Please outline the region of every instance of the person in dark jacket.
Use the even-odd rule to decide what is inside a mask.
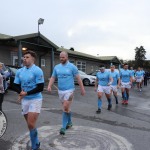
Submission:
[[[4,97],[4,90],[3,77],[0,72],[0,111],[2,111],[2,105]],[[2,64],[0,64],[0,68],[2,68]]]
[[[148,74],[147,70],[144,75],[144,86],[147,86]]]

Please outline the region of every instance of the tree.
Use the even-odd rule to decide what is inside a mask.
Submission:
[[[135,60],[128,60],[127,63],[130,69],[130,67],[136,68],[135,64]]]
[[[143,68],[147,70],[148,71],[150,71],[150,61],[146,60],[145,59]]]
[[[139,67],[143,67],[144,63],[145,58],[146,60],[145,54],[146,56],[146,51],[143,46],[140,46],[140,48],[136,47],[135,50],[135,66],[137,67],[141,66]]]

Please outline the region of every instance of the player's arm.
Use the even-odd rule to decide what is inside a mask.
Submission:
[[[118,88],[120,86],[121,82],[120,78],[118,78]]]
[[[35,94],[43,91],[44,87],[44,83],[40,83],[38,84],[37,84],[36,88],[33,89],[29,91],[27,91],[27,95]]]
[[[21,91],[22,91],[21,86],[21,82],[19,77],[20,71],[21,70],[17,70],[15,77],[14,82],[12,87],[14,91],[15,91],[19,94],[18,97],[18,101],[19,103],[22,99],[24,97],[20,95]]]
[[[121,85],[122,75],[121,71],[119,74],[120,78],[120,87]]]
[[[130,74],[130,83],[132,86],[133,77],[131,73]]]
[[[57,77],[56,67],[55,67],[52,74],[51,79],[50,77],[49,83],[47,89],[47,90],[51,92],[52,88],[53,83],[54,85],[55,80]]]
[[[23,97],[24,97],[24,96],[38,93],[43,91],[44,87],[44,83],[40,83],[35,86],[37,87],[31,90],[26,92],[22,90],[20,94],[18,95]]]
[[[119,87],[121,83],[120,74],[118,72],[117,76],[118,82],[117,86],[119,89]]]
[[[81,95],[85,95],[85,90],[83,84],[83,83],[79,74],[78,75],[77,73],[76,78],[81,90]]]
[[[81,95],[85,95],[85,90],[83,84],[83,83],[79,74],[78,69],[74,64],[72,67],[72,69],[73,77],[77,77],[76,78],[81,90]]]
[[[95,91],[96,91],[98,84],[98,78],[96,76],[95,85]]]
[[[47,89],[47,90],[51,92],[51,89],[53,84],[55,80],[55,77],[53,75],[50,79]]]
[[[33,89],[29,91],[25,92],[26,91],[20,91],[22,92],[18,95],[23,96],[30,95],[38,93],[43,91],[44,87],[44,83],[40,83],[35,85],[37,86]]]
[[[112,84],[113,82],[113,78],[111,77],[110,76],[108,86]]]
[[[19,84],[13,83],[13,87],[12,85],[13,90],[19,94],[20,94],[21,90],[21,85]]]
[[[109,81],[108,86],[110,86],[113,82],[113,76],[112,78],[111,74],[109,74]]]

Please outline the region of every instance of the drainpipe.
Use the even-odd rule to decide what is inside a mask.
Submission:
[[[18,66],[21,67],[21,63],[22,53],[22,46],[21,41],[19,41],[18,52]]]

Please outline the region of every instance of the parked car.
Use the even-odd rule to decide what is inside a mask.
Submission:
[[[95,83],[96,77],[91,75],[88,75],[84,72],[79,70],[79,74],[84,85],[86,86],[90,85],[94,85]],[[78,82],[76,80],[75,78],[75,82]]]
[[[9,65],[5,65],[6,69],[10,74],[10,76],[8,82],[8,87],[11,89],[13,89],[13,84],[17,70],[20,68],[15,66]]]
[[[96,76],[96,75],[99,70],[97,70],[95,71],[88,74],[89,75]]]
[[[2,70],[1,68],[0,72],[3,76],[4,82],[4,87],[6,94],[7,92],[8,86],[8,82],[11,75],[10,73],[7,69],[5,65],[5,64],[0,62],[2,65]]]

